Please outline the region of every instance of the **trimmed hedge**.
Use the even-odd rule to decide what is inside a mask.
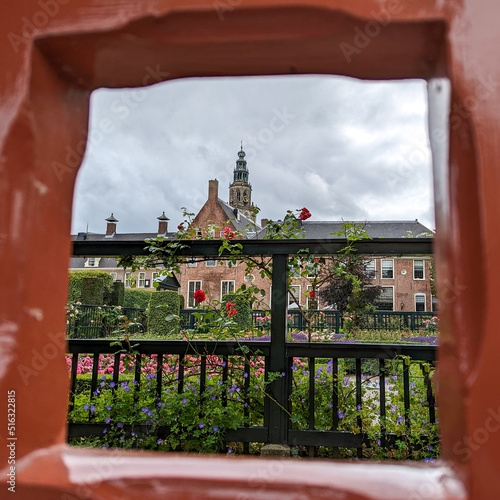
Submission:
[[[113,278],[109,273],[102,271],[96,271],[86,270],[84,271],[70,271],[68,279],[68,302],[72,303],[79,302],[89,305],[104,305],[104,294],[111,292],[113,285]],[[96,281],[88,281],[83,291],[85,277]],[[84,300],[92,302],[85,302]]]
[[[114,281],[111,292],[104,292],[104,304],[112,306],[124,306],[124,283],[120,281]]]
[[[250,303],[246,297],[238,294],[225,294],[222,298],[222,302],[221,307],[227,314],[226,305],[229,300],[232,304],[236,304],[234,307],[238,313],[231,318],[242,328],[247,328],[252,327],[252,315]]]
[[[130,289],[126,288],[124,292],[124,307],[129,308],[147,309],[150,299],[151,295],[158,293],[154,290]]]
[[[165,336],[178,334],[179,330],[179,319],[174,319],[170,321],[165,320],[168,316],[174,314],[179,316],[180,312],[180,304],[179,293],[172,291],[158,291],[151,294],[148,310],[148,333],[151,335]]]

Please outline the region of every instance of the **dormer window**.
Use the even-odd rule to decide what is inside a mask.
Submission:
[[[102,258],[89,257],[85,262],[84,267],[99,267],[99,263],[101,259]]]

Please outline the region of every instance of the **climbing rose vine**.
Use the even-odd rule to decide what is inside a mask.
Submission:
[[[305,208],[302,208],[300,213],[299,215],[299,219],[301,220],[305,220],[311,217],[311,214],[308,209],[304,207]]]

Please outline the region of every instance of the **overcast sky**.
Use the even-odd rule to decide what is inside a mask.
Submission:
[[[282,219],[287,210],[308,207],[314,220],[418,220],[431,229],[435,229],[430,152],[427,130],[426,83],[420,80],[381,82],[370,82],[341,77],[310,76],[213,78],[176,80],[141,89],[119,90],[100,89],[91,95],[91,133],[83,164],[77,180],[73,213],[72,233],[88,231],[105,233],[106,219],[113,212],[119,223],[118,232],[154,232],[157,228],[157,217],[164,211],[170,219],[169,229],[174,230],[182,219],[181,206],[196,213],[206,201],[209,179],[219,179],[219,197],[226,201],[241,140],[247,155],[249,178],[253,188],[252,200],[261,210],[258,218]]]

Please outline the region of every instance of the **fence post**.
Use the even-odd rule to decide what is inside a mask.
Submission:
[[[287,291],[288,287],[287,272],[287,264],[288,256],[285,254],[273,255],[272,288],[271,341],[270,352],[269,371],[279,375],[269,386],[270,401],[268,406],[269,410],[269,434],[268,438],[270,444],[287,444],[288,438],[288,416],[285,410],[289,407],[288,381],[291,376],[287,369],[286,356],[287,312]],[[282,372],[286,376],[281,376]]]

